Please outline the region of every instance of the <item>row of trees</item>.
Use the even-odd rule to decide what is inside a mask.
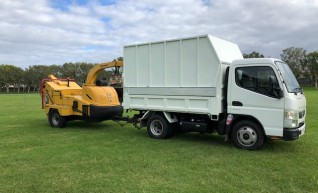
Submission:
[[[24,70],[20,68],[13,65],[6,65],[4,64],[0,65],[0,86],[2,92],[11,92],[9,91],[18,92],[23,92],[38,91],[40,86],[40,81],[44,78],[48,77],[49,74],[52,74],[57,77],[67,77],[75,79],[77,83],[81,84],[85,82],[87,75],[89,71],[95,64],[89,63],[66,63],[62,65],[52,65],[48,66],[44,65],[35,65],[31,66]],[[99,76],[107,79],[111,76],[112,72],[110,71],[103,71]]]
[[[8,65],[4,64],[0,65],[0,87],[2,92],[9,92],[11,89],[15,92],[21,92],[21,88],[23,92],[37,91],[39,88],[41,80],[51,74],[55,75],[57,77],[66,77],[73,78],[80,84],[84,83],[86,79],[87,75],[89,71],[95,64],[89,63],[66,63],[62,65],[52,65],[48,66],[44,65],[35,65],[31,66],[24,70],[20,68],[13,65]],[[298,80],[306,79],[309,84],[314,85],[318,89],[318,51],[312,52],[307,54],[306,49],[300,48],[291,47],[283,50],[280,58],[288,64]],[[243,54],[244,58],[260,58],[264,57],[264,55],[255,51],[249,54]],[[104,78],[109,79],[113,72],[109,71],[104,71],[99,76]],[[118,60],[122,60],[121,56]]]
[[[309,82],[310,85],[314,85],[316,89],[317,87],[318,89],[318,51],[315,51],[307,54],[306,50],[302,48],[301,48],[290,47],[283,50],[281,55],[281,59],[287,63],[293,72],[296,78],[301,82]],[[265,56],[264,55],[257,52],[253,52],[249,54],[243,54],[244,59],[245,58],[262,58]]]

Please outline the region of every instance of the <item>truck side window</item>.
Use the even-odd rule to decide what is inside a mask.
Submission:
[[[262,94],[267,96],[274,97],[274,95],[270,87],[269,81],[270,77],[274,77],[277,80],[276,76],[272,68],[267,66],[255,66],[253,67],[240,67],[235,69],[235,79],[236,83],[238,86],[251,91]]]

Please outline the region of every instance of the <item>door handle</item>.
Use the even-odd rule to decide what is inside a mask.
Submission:
[[[239,101],[232,101],[232,105],[235,106],[243,106],[243,104]]]

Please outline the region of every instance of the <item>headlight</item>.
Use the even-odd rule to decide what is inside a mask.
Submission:
[[[298,118],[298,112],[292,111],[286,111],[285,114],[285,118],[291,120],[297,120]]]
[[[285,113],[284,128],[294,128],[298,127],[298,116],[299,116],[298,112],[292,111],[286,111]]]

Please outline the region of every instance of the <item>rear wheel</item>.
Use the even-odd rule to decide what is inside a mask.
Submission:
[[[262,130],[259,125],[252,121],[246,120],[236,123],[234,126],[231,133],[231,137],[233,144],[237,147],[242,149],[253,150],[260,149],[264,144],[264,135]]]
[[[58,110],[54,109],[49,112],[49,120],[51,127],[57,128],[57,127],[61,128],[65,127],[66,123],[66,119],[62,116],[59,114]]]
[[[157,139],[163,139],[171,137],[173,133],[173,129],[172,124],[167,121],[163,116],[157,114],[155,115],[154,115],[148,120],[147,125],[147,130],[149,137]]]

